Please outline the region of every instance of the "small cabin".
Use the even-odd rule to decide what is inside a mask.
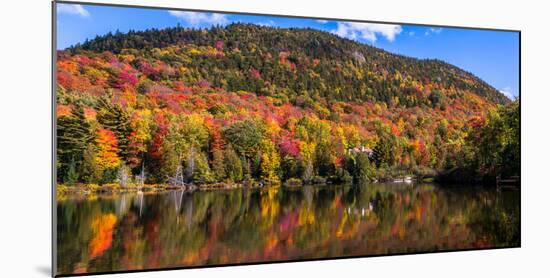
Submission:
[[[373,153],[373,150],[367,147],[363,146],[359,147],[356,147],[348,149],[348,154],[354,154],[363,153],[367,154],[369,158],[372,157]]]

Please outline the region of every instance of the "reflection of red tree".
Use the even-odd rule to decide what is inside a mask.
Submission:
[[[100,256],[107,250],[111,247],[113,236],[113,230],[117,220],[117,217],[113,214],[104,214],[99,216],[93,220],[91,225],[93,233],[93,237],[89,245],[90,254],[90,258],[94,258]]]
[[[296,212],[291,212],[282,217],[282,218],[278,226],[278,232],[280,235],[283,234],[290,232],[290,229],[294,228],[297,225],[298,221],[298,213]]]

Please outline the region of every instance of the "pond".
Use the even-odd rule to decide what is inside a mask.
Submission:
[[[371,184],[360,186],[341,185],[307,186],[292,188],[283,187],[245,188],[226,190],[186,192],[174,191],[160,193],[91,195],[84,197],[70,197],[57,204],[57,228],[58,274],[103,272],[160,268],[293,260],[422,252],[464,249],[519,246],[519,191],[502,191],[459,186],[447,187],[430,184]]]

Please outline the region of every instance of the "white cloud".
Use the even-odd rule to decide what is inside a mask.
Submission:
[[[374,43],[377,39],[377,34],[379,34],[386,38],[390,42],[394,41],[396,36],[402,32],[402,28],[398,25],[384,24],[367,23],[351,22],[338,22],[337,28],[331,32],[339,36],[354,40],[358,40],[363,39]]]
[[[90,14],[82,5],[78,4],[58,4],[57,8],[57,12],[62,14],[66,14],[77,15],[83,17],[88,17],[91,15]]]
[[[515,97],[511,91],[511,88],[510,87],[506,87],[503,89],[499,90],[500,93],[504,95],[511,100],[515,99]]]
[[[427,36],[431,34],[438,34],[442,32],[443,28],[436,28],[432,27],[432,28],[427,29],[425,33],[426,37]]]
[[[267,20],[269,21],[262,22],[258,22],[255,24],[262,26],[272,27],[276,25],[276,23],[272,20]]]
[[[226,16],[222,14],[214,13],[189,12],[185,11],[169,11],[169,14],[178,18],[184,21],[193,26],[206,25],[224,25],[228,23],[228,20]]]
[[[326,20],[322,20],[320,19],[315,21],[322,24],[325,24],[329,22]]]

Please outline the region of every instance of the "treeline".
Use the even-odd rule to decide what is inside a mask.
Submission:
[[[431,84],[437,87],[473,92],[495,103],[505,104],[510,101],[495,89],[477,77],[454,66],[438,60],[422,60],[393,54],[371,46],[365,45],[319,30],[294,28],[285,29],[245,24],[232,24],[226,27],[213,27],[209,29],[192,29],[179,27],[123,33],[118,32],[100,36],[68,49],[69,53],[89,55],[106,51],[118,54],[127,54],[141,57],[132,64],[136,68],[145,67],[149,63],[160,60],[175,68],[184,66],[190,70],[186,75],[186,81],[196,83],[205,79],[215,87],[219,87],[229,91],[243,90],[269,96],[293,99],[298,96],[314,98],[318,96],[341,101],[377,101],[410,107],[417,106],[433,106],[433,102],[418,96],[431,93],[425,90],[422,85]],[[152,80],[162,78],[151,71],[150,76]],[[448,97],[462,97],[451,93]]]
[[[396,138],[383,128],[379,129],[381,139],[392,137],[392,141],[379,141],[373,153],[349,152],[346,147],[360,144],[360,139],[352,127],[348,130],[333,127],[330,122],[309,116],[302,117],[293,123],[292,134],[272,121],[257,117],[253,117],[234,121],[224,126],[214,122],[207,114],[174,114],[159,110],[141,110],[131,113],[118,104],[112,104],[112,97],[107,95],[98,99],[93,107],[87,107],[78,101],[71,109],[60,113],[57,124],[57,135],[58,181],[69,185],[77,183],[106,183],[127,181],[150,183],[165,183],[181,176],[183,182],[200,184],[218,182],[250,182],[259,181],[276,185],[282,181],[303,182],[366,182],[376,177],[376,167],[394,166],[397,160],[395,149]],[[341,132],[351,132],[347,135]]]
[[[320,119],[313,113],[300,113],[279,123],[276,119],[252,113],[233,117],[224,105],[212,105],[207,111],[175,114],[164,109],[137,109],[114,102],[114,98],[110,93],[97,98],[76,98],[60,90],[57,129],[58,181],[66,184],[85,183],[167,183],[179,178],[182,182],[199,184],[219,182],[260,182],[276,184],[282,182],[300,183],[346,182],[363,183],[398,173],[434,176],[438,170],[454,168],[474,170],[476,176],[495,175],[499,173],[519,174],[519,118],[517,101],[490,113],[487,119],[475,117],[460,131],[449,129],[444,120],[438,124],[433,139],[420,140],[406,137],[405,133],[379,120],[373,120],[373,133],[363,133],[357,126]],[[462,132],[464,142],[451,142]],[[84,99],[91,102],[91,106],[84,105]],[[249,99],[258,106],[257,99]],[[62,103],[72,103],[68,107]]]
[[[462,152],[464,156],[461,164],[454,168],[443,171],[438,178],[440,181],[455,182],[478,182],[493,183],[497,176],[505,177],[516,176],[520,176],[521,172],[520,165],[521,158],[520,153],[521,149],[520,142],[520,107],[519,102],[517,100],[508,105],[500,107],[496,110],[491,111],[486,118],[474,118],[470,120],[468,134],[465,140],[465,144]]]

